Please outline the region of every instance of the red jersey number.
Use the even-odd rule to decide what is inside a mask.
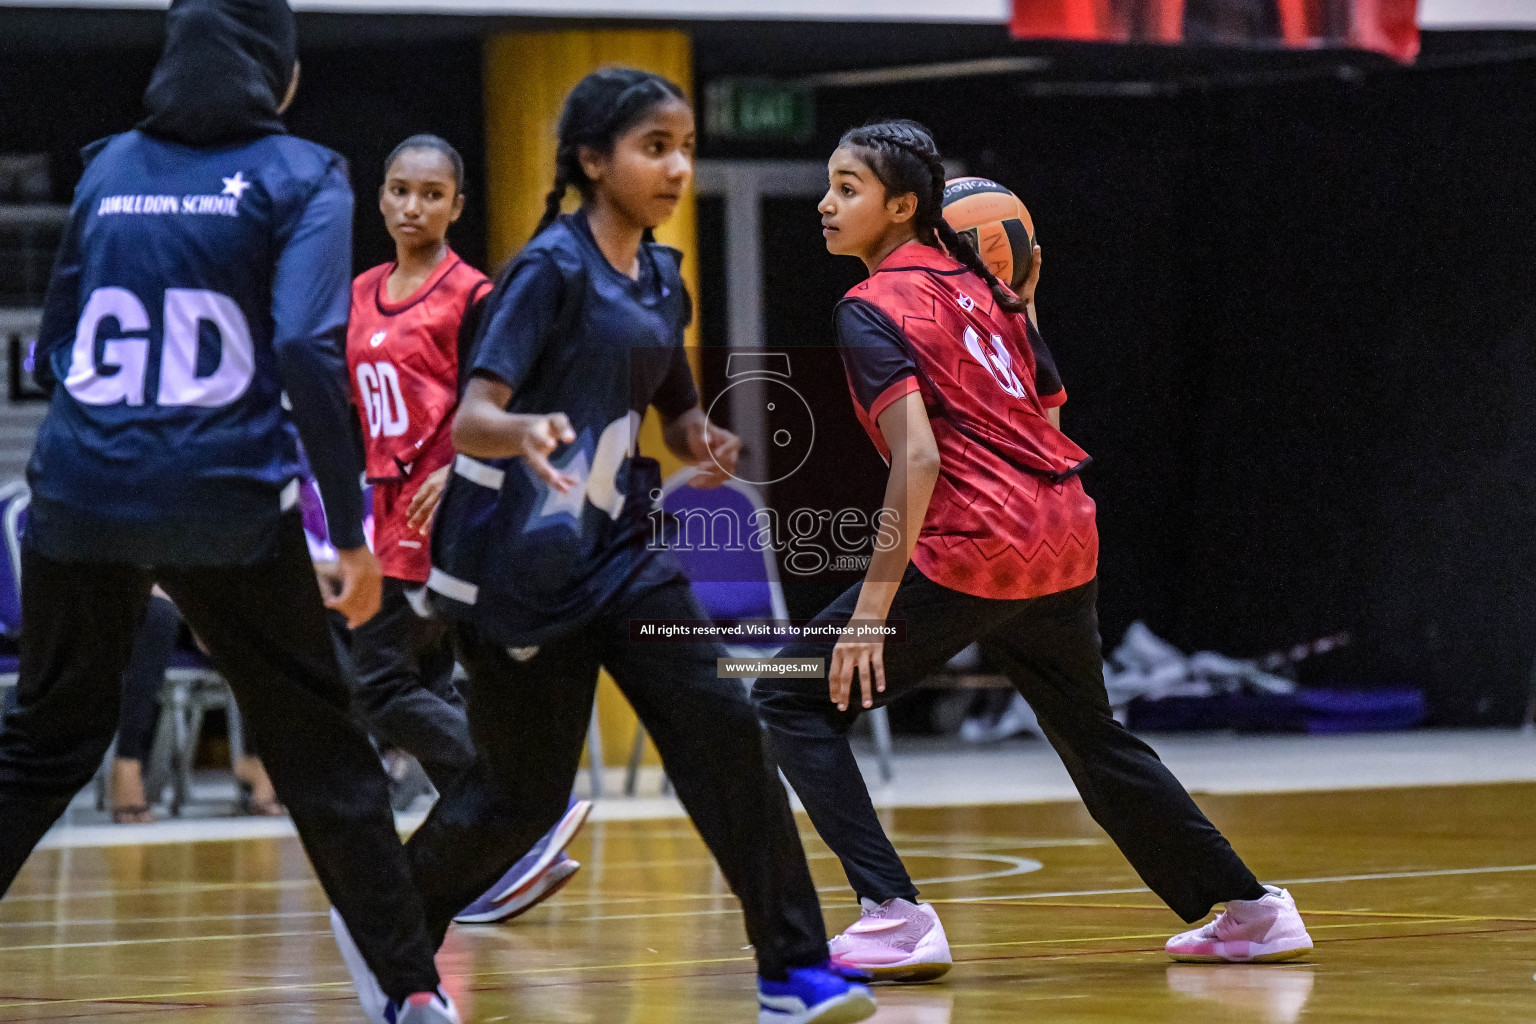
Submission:
[[[356,371],[359,393],[366,416],[370,438],[402,436],[409,428],[409,413],[401,387],[399,375],[393,364],[382,361],[374,363],[359,363]]]

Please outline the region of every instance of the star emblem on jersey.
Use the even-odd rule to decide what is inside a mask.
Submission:
[[[237,201],[243,197],[244,191],[251,187],[253,183],[246,181],[243,177],[243,172],[237,171],[234,176],[221,179],[224,186],[221,195],[233,196]]]
[[[544,494],[544,500],[538,509],[528,518],[526,529],[531,530],[551,525],[551,520],[559,520],[573,527],[579,532],[591,466],[590,457],[578,440],[573,452],[568,453],[563,465],[553,459],[550,463],[577,482],[568,492],[563,494],[533,474],[531,469],[524,468]]]

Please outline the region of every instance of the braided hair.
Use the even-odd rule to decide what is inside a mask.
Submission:
[[[942,215],[943,195],[946,179],[942,158],[929,130],[918,122],[904,119],[891,119],[872,123],[849,130],[840,138],[839,147],[858,151],[889,195],[914,194],[917,200],[917,209],[913,219],[918,240],[926,245],[944,250],[982,280],[990,289],[998,305],[1009,312],[1023,312],[1026,304],[990,271],[972,245],[952,228]]]
[[[553,187],[546,197],[545,211],[533,235],[538,235],[553,223],[560,213],[563,200],[569,188],[576,187],[585,199],[590,199],[592,185],[581,165],[580,154],[583,146],[607,154],[621,135],[638,123],[655,107],[674,100],[686,102],[685,94],[679,86],[662,76],[626,67],[609,67],[588,74],[567,95],[558,124],[555,178]]]

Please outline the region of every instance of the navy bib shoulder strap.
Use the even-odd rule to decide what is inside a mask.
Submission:
[[[693,307],[692,300],[681,272],[681,265],[684,258],[684,253],[675,248],[654,242],[648,244],[648,248],[661,275],[663,285],[671,297],[677,297],[683,306],[682,326],[686,327],[691,324],[693,316]]]
[[[551,329],[553,335],[570,337],[578,327],[585,302],[588,284],[588,269],[578,248],[570,245],[551,245],[539,248],[554,263],[562,278],[561,298]],[[564,224],[557,224],[556,229],[566,233],[570,230]]]
[[[554,333],[567,336],[576,328],[583,308],[587,286],[587,268],[578,251],[567,245],[550,244],[547,237],[555,232],[565,232],[570,230],[558,221],[529,243],[497,277],[491,290],[485,296],[468,350],[461,350],[461,367],[472,365],[476,353],[493,318],[493,312],[502,302],[507,286],[519,269],[529,261],[543,255],[550,259],[560,273],[562,280],[561,301],[551,328]],[[469,376],[461,371],[460,384],[461,397]]]

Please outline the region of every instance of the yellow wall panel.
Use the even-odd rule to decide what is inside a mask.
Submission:
[[[543,213],[547,195],[553,183],[558,121],[565,94],[585,75],[604,66],[629,66],[663,75],[692,93],[692,45],[685,32],[648,30],[513,32],[488,39],[484,51],[484,106],[486,111],[488,251],[492,268],[504,266],[527,241]],[[635,717],[605,673],[598,700],[606,758],[610,765],[625,763],[634,735]],[[695,203],[691,190],[683,199],[672,219],[657,231],[658,240],[684,251],[683,274],[697,306],[698,284]],[[659,420],[652,410],[642,428],[640,442],[643,452],[662,461],[664,475],[676,470],[681,463],[663,448]],[[697,317],[687,339],[690,346],[698,345]],[[575,209],[574,189],[566,201],[566,210]],[[657,763],[652,751],[647,762]]]

